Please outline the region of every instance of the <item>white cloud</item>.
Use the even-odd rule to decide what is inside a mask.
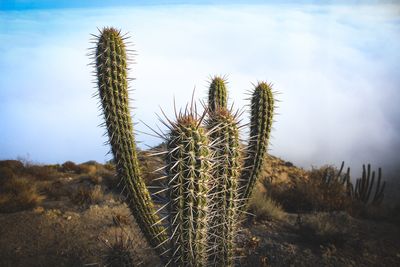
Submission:
[[[85,55],[90,33],[96,32],[96,27],[112,25],[130,32],[138,54],[131,76],[138,78],[133,84],[136,111],[135,120],[140,119],[154,126],[156,122],[155,112],[159,113],[159,105],[171,115],[174,95],[179,107],[189,100],[194,86],[198,98],[205,98],[208,76],[216,74],[228,74],[231,99],[239,107],[245,105],[244,95],[254,81],[267,79],[275,84],[275,89],[282,92],[272,146],[272,153],[306,167],[312,164],[339,163],[342,159],[355,166],[367,161],[381,164],[399,154],[394,144],[399,145],[398,107],[400,76],[400,52],[398,5],[363,6],[358,8],[342,6],[299,6],[293,5],[253,6],[238,5],[234,6],[197,6],[149,7],[91,10],[68,10],[51,13],[43,11],[18,12],[2,17],[7,29],[0,29],[1,40],[0,51],[4,55],[0,64],[1,119],[6,125],[1,129],[0,154],[2,158],[14,157],[29,152],[34,160],[60,162],[70,159],[78,161],[93,159],[103,161],[106,148],[100,146],[105,139],[100,137],[102,130],[95,127],[103,120],[97,116],[96,101],[89,97],[95,91],[91,83],[89,61]],[[140,134],[137,138],[153,145],[159,140]],[[143,125],[138,125],[139,130],[146,130]]]

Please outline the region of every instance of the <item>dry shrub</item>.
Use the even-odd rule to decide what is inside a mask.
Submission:
[[[113,222],[116,226],[129,225],[131,224],[130,216],[125,214],[114,214],[112,218]]]
[[[135,252],[135,245],[137,241],[129,235],[121,228],[121,230],[115,233],[114,240],[110,241],[104,239],[103,242],[106,246],[106,252],[103,256],[104,266],[113,267],[125,267],[138,266],[142,264],[142,262],[138,256]]]
[[[296,224],[298,228],[298,233],[302,240],[313,244],[317,246],[322,245],[327,245],[331,244],[337,246],[341,246],[350,238],[351,232],[351,228],[348,226],[351,225],[351,217],[345,213],[316,213],[318,214],[306,216],[303,218],[299,216]]]
[[[143,178],[146,185],[155,185],[158,183],[154,181],[161,176],[163,175],[160,173],[154,171],[164,166],[165,164],[164,160],[163,160],[162,156],[154,156],[150,155],[156,151],[151,152],[147,151],[139,151],[138,154],[138,159],[140,164],[141,172]]]
[[[79,176],[79,180],[82,182],[88,182],[89,184],[96,185],[101,184],[103,180],[103,177],[101,175],[93,174],[83,174]]]
[[[260,220],[280,220],[285,219],[286,215],[281,206],[277,202],[273,200],[267,195],[263,192],[257,189],[253,194],[250,200],[249,205],[249,212],[255,214],[255,219]]]
[[[78,188],[77,192],[73,194],[71,199],[74,203],[79,205],[83,205],[88,204],[86,205],[98,204],[102,202],[104,198],[104,196],[103,191],[100,185],[96,185],[93,187],[83,186],[83,185]]]
[[[272,198],[278,201],[286,211],[293,212],[329,211],[336,211],[348,209],[351,204],[351,200],[348,196],[346,186],[338,180],[333,179],[328,184],[326,181],[327,172],[330,176],[338,171],[333,166],[326,166],[319,169],[313,169],[309,174],[309,179],[295,179],[292,186],[284,186],[268,184],[266,183],[265,185]]]
[[[115,171],[111,171],[106,169],[101,169],[103,170],[99,170],[97,174],[101,177],[102,177],[102,180],[107,188],[108,188],[115,191],[119,191],[123,188],[121,188],[120,180],[117,175]]]
[[[0,166],[0,182],[8,179],[12,179],[16,176],[13,170],[10,168],[6,166]]]
[[[57,167],[49,165],[27,165],[23,170],[24,174],[29,175],[39,180],[50,180],[55,178],[58,176]]]
[[[42,202],[45,197],[39,194],[36,189],[36,186],[26,178],[18,178],[14,177],[9,179],[2,180],[0,183],[0,212],[6,213],[10,213],[24,210],[34,208]]]
[[[71,161],[67,161],[61,165],[61,167],[60,171],[67,173],[79,173],[80,169],[78,165]]]
[[[115,172],[116,171],[115,164],[111,162],[107,162],[107,163],[103,165],[106,170]]]
[[[62,197],[67,196],[69,195],[69,191],[61,181],[55,181],[53,182],[42,184],[40,188],[41,190],[47,197],[48,198],[56,200],[60,200],[61,198]]]
[[[86,164],[82,164],[78,165],[78,170],[79,168],[78,173],[81,174],[87,174],[92,175],[96,174],[97,170],[97,169],[96,165],[89,165],[85,163]]]
[[[7,168],[11,170],[15,173],[23,169],[24,165],[21,161],[17,160],[3,160],[1,161],[0,162],[0,169],[3,168]]]

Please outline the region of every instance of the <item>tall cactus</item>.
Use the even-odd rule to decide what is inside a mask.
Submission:
[[[209,243],[212,251],[210,259],[210,263],[215,266],[232,266],[234,254],[234,240],[237,228],[238,206],[238,181],[241,169],[241,156],[238,126],[236,116],[232,115],[230,111],[224,108],[218,108],[214,111],[211,111],[207,122],[207,127],[210,132],[210,140],[215,143],[212,147],[214,155],[215,166],[213,170],[213,187],[211,191],[212,196],[210,206],[210,238]]]
[[[274,101],[270,84],[259,83],[253,93],[251,107],[251,137],[249,141],[244,169],[241,165],[241,154],[237,116],[227,109],[227,93],[224,79],[216,76],[210,84],[209,95],[209,116],[207,120],[207,129],[202,128],[203,117],[199,118],[191,109],[177,115],[177,120],[167,125],[170,131],[166,136],[167,146],[166,156],[167,190],[170,201],[162,207],[168,207],[169,214],[162,219],[158,216],[148,190],[141,176],[129,108],[128,96],[127,59],[124,39],[115,28],[104,28],[97,37],[94,55],[94,62],[100,99],[103,111],[112,152],[117,166],[117,171],[126,191],[128,206],[147,240],[157,251],[167,265],[190,266],[206,266],[210,263],[217,266],[232,266],[234,242],[239,212],[245,205],[252,191],[263,164],[270,134],[274,109]],[[169,221],[167,227],[162,226],[159,222],[168,217]],[[245,200],[244,205],[239,206],[239,200]]]
[[[242,187],[243,189],[240,196],[244,203],[241,207],[241,210],[244,210],[250,197],[265,160],[272,126],[274,111],[274,100],[271,83],[260,82],[256,86],[252,95],[251,102],[250,134],[250,139],[248,144],[246,158],[243,171],[241,175]]]
[[[249,198],[264,162],[272,124],[272,118],[274,111],[274,101],[270,84],[260,83],[256,86],[253,94],[251,108],[251,137],[247,151],[247,157],[245,168],[242,172],[238,125],[236,115],[232,115],[226,108],[227,93],[224,79],[215,76],[209,87],[209,117],[207,121],[207,126],[210,132],[210,139],[214,142],[213,149],[215,156],[216,167],[213,173],[214,188],[211,193],[212,197],[211,202],[210,238],[209,242],[213,252],[210,258],[212,264],[216,266],[233,266],[233,249],[239,211],[244,209]],[[241,185],[242,190],[239,190],[239,177],[241,177]]]
[[[135,141],[133,133],[133,127],[130,115],[128,97],[127,58],[125,45],[119,31],[113,28],[104,28],[98,37],[97,44],[95,48],[94,60],[99,95],[103,111],[112,152],[115,160],[118,176],[122,181],[127,195],[127,203],[141,230],[146,238],[152,246],[156,248],[161,255],[165,249],[164,245],[167,239],[165,229],[157,224],[159,217],[153,213],[155,210],[150,195],[142,178],[138,162]]]
[[[169,206],[170,215],[171,251],[171,255],[170,262],[172,266],[176,265],[181,266],[206,266],[207,262],[206,247],[207,249],[208,212],[207,201],[211,167],[211,157],[208,138],[198,119],[191,113],[186,113],[178,117],[176,122],[172,124],[167,144],[167,149],[168,153],[166,157],[170,201]]]

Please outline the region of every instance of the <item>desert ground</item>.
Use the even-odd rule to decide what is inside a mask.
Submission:
[[[43,165],[17,160],[5,160],[0,162],[0,266],[162,266],[161,262],[143,238],[126,204],[112,163],[102,164],[92,161],[79,164],[68,162],[58,165]],[[338,172],[334,167],[327,166],[309,171],[296,167],[291,163],[268,155],[267,164],[251,201],[248,214],[244,216],[238,230],[235,266],[400,266],[400,205],[394,200],[385,200],[380,206],[360,203],[347,199],[340,190],[335,190],[320,182],[327,171]],[[146,183],[151,186],[157,176],[152,172],[162,164],[162,159],[148,156],[148,152],[142,150],[139,154]]]

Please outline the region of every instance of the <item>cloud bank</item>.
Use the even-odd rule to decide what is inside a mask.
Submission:
[[[96,99],[90,97],[96,91],[91,82],[90,60],[86,55],[91,33],[96,33],[96,27],[114,26],[130,32],[137,55],[130,76],[136,78],[132,85],[134,92],[135,121],[142,120],[152,126],[158,124],[154,112],[159,113],[159,106],[172,116],[173,96],[178,106],[184,106],[196,87],[196,97],[206,99],[207,78],[215,74],[228,75],[231,102],[239,108],[247,104],[245,94],[258,79],[272,82],[279,95],[280,102],[272,140],[271,153],[304,167],[328,163],[339,164],[343,159],[359,172],[364,161],[378,165],[399,166],[400,132],[400,109],[398,105],[400,98],[400,30],[400,5],[365,5],[353,8],[343,5],[290,5],[155,6],[89,10],[85,9],[0,12],[0,54],[0,121],[0,158],[13,158],[29,154],[32,160],[42,162],[84,161],[94,159],[103,162],[111,157],[105,155],[108,148],[101,145],[107,139],[102,136],[104,130],[96,126],[102,122]],[[137,138],[150,146],[157,144],[160,140],[138,133]],[[136,127],[142,131],[149,131],[142,123]]]

